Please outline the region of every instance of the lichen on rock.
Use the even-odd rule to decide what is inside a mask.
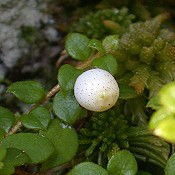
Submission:
[[[7,68],[11,68],[15,66],[20,58],[24,55],[29,54],[30,52],[31,43],[28,43],[28,40],[24,37],[23,36],[29,35],[28,38],[32,37],[33,33],[31,32],[23,34],[25,28],[33,29],[33,31],[36,31],[42,34],[41,38],[43,37],[44,39],[44,32],[42,33],[41,28],[43,24],[48,25],[49,23],[49,15],[46,13],[48,0],[43,1],[31,0],[26,1],[20,0],[2,0],[4,1],[0,1],[0,10],[1,14],[0,19],[0,31],[1,29],[0,36],[0,62],[2,62]],[[34,55],[38,52],[33,52]],[[33,36],[37,38],[37,35]]]

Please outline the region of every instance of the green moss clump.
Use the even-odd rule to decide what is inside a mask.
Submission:
[[[145,88],[149,90],[149,98],[153,97],[158,91],[162,85],[168,82],[175,80],[175,72],[174,74],[175,66],[174,58],[175,52],[175,45],[174,41],[175,35],[172,31],[162,28],[162,23],[170,17],[166,12],[165,14],[161,14],[154,18],[150,20],[143,22],[139,22],[131,24],[127,31],[120,38],[119,42],[118,47],[115,51],[110,52],[115,56],[119,63],[122,68],[123,73],[120,76],[120,71],[118,74],[118,78],[123,78],[126,73],[130,72],[132,75],[130,79],[128,80],[128,84],[134,88],[138,94],[142,94]]]
[[[80,146],[79,151],[86,150],[85,155],[86,159],[96,162],[101,165],[105,167],[107,162],[111,157],[113,155],[118,151],[122,149],[127,149],[134,153],[135,157],[143,161],[153,162],[155,164],[164,167],[168,158],[169,152],[169,146],[167,143],[153,135],[148,129],[141,127],[133,127],[129,125],[125,116],[120,114],[117,107],[112,110],[100,113],[94,113],[90,120],[86,124],[84,128],[80,129],[79,138],[79,142]]]
[[[99,10],[96,12],[92,12],[81,18],[79,20],[73,27],[72,30],[78,32],[82,33],[91,38],[101,38],[106,35],[112,32],[120,35],[121,34],[126,30],[124,29],[130,25],[135,17],[134,16],[134,15],[128,13],[128,9],[125,7],[124,7],[119,10],[117,9],[107,9]]]

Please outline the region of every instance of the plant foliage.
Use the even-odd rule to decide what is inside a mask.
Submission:
[[[29,105],[28,111],[15,113],[4,107],[0,107],[0,175],[10,175],[15,173],[16,167],[26,167],[33,166],[36,173],[51,173],[61,175],[90,175],[124,175],[128,174],[133,175],[150,175],[152,171],[146,168],[150,165],[162,173],[170,175],[174,172],[174,153],[171,157],[170,144],[175,142],[175,82],[175,60],[175,34],[165,23],[169,18],[168,13],[161,13],[154,17],[144,21],[133,21],[136,15],[131,14],[126,7],[119,9],[114,8],[112,9],[107,8],[96,12],[92,12],[82,17],[72,29],[72,32],[67,35],[65,42],[65,46],[66,54],[74,60],[74,64],[64,64],[59,68],[57,77],[58,83],[53,89],[47,93],[45,89],[39,82],[33,81],[20,81],[12,83],[7,90],[21,101]],[[96,112],[88,111],[80,106],[74,96],[74,84],[78,76],[84,71],[92,68],[100,68],[108,71],[112,74],[119,84],[120,92],[119,98],[114,107],[104,112]],[[142,18],[146,20],[149,16],[145,8],[144,15],[148,17]]]

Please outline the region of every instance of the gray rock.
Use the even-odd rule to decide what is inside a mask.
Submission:
[[[0,62],[2,62],[7,68],[11,68],[15,66],[20,58],[25,54],[30,53],[29,48],[30,50],[31,43],[29,43],[25,40],[26,39],[21,37],[22,30],[22,27],[29,27],[33,28],[40,33],[40,31],[41,23],[46,25],[49,24],[49,15],[43,12],[47,10],[47,2],[50,0],[39,1],[41,0],[26,0],[28,1],[20,0],[0,0],[0,54]],[[46,34],[50,34],[48,35],[52,40],[54,39],[56,34],[56,30],[54,29],[50,29],[50,33],[47,28],[46,33]],[[45,36],[44,31],[43,33],[43,39]],[[32,53],[37,53],[39,52],[35,51]],[[35,56],[34,54],[31,56]]]

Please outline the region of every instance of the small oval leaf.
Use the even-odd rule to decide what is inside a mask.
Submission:
[[[104,54],[105,54],[105,51],[102,45],[101,41],[100,41],[96,39],[91,39],[89,42],[88,47],[90,47],[97,50],[99,53]]]
[[[51,116],[48,110],[44,107],[40,106],[41,107],[38,107],[33,110],[28,114],[21,117],[20,119],[22,123],[26,128],[31,129],[41,129],[46,130],[51,119]]]
[[[75,166],[68,174],[69,175],[108,175],[108,174],[107,170],[106,170],[100,166],[92,162],[84,162],[82,163],[81,163]]]
[[[72,91],[68,91],[64,92],[65,91],[60,90],[56,95],[54,98],[53,104],[53,108],[54,112],[57,116],[57,117],[70,124],[72,124],[80,117],[80,113],[81,115],[83,109],[80,107],[77,101],[74,96]]]
[[[14,134],[7,137],[2,140],[1,147],[6,148],[15,148],[25,152],[30,158],[31,159],[31,163],[39,163],[44,161],[54,152],[54,148],[52,144],[48,139],[43,137],[38,134],[32,133],[16,133],[18,134]]]
[[[117,72],[117,67],[118,67],[116,59],[111,55],[106,55],[102,57],[95,58],[92,63],[93,66],[96,67],[103,69],[109,72],[113,75],[115,75]]]
[[[48,160],[44,162],[42,166],[42,170],[46,170],[53,167],[57,166],[71,160],[74,156],[76,153],[78,146],[78,136],[75,130],[76,129],[74,129],[67,125],[65,125],[58,120],[59,119],[55,119],[53,120],[52,120],[47,131],[40,131],[40,135],[44,136],[45,137],[50,141],[52,142],[55,148],[55,152],[54,153]]]
[[[119,39],[118,35],[108,35],[110,36],[105,37],[103,41],[102,40],[102,44],[106,52],[106,53],[110,53],[114,52],[118,49],[119,43]]]
[[[70,65],[69,65],[66,64],[62,66],[59,70],[57,78],[60,85],[62,89],[66,91],[68,90],[72,90],[74,87],[75,82],[77,77],[82,73],[82,71],[77,69]]]
[[[15,120],[15,117],[13,113],[9,110],[5,108],[0,106],[0,129],[2,129],[7,133],[9,131],[13,124]]]
[[[20,150],[12,148],[8,148],[7,150],[7,154],[3,161],[4,166],[3,167],[0,171],[0,175],[10,175],[14,173],[15,173],[15,167],[17,166],[24,165],[24,164],[29,162],[31,161],[27,154],[24,152]]]
[[[85,35],[78,33],[72,33],[68,34],[68,35],[66,39],[65,46],[68,53],[71,57],[77,60],[87,60],[90,56],[91,52],[91,48],[89,46],[88,48],[89,40]]]
[[[7,91],[8,92],[14,94],[17,98],[26,103],[29,104],[35,103],[43,98],[45,94],[45,92],[43,88],[39,82],[33,81],[18,81],[20,82],[16,82],[10,85]]]
[[[138,168],[137,163],[132,153],[127,150],[123,150],[116,153],[116,154],[112,156],[107,165],[107,169],[111,175],[124,175],[128,174],[131,175],[136,175]]]

